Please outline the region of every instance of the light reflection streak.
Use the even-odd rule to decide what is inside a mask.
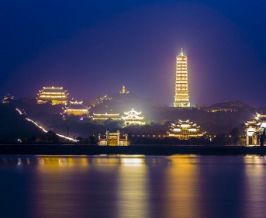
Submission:
[[[255,156],[227,157],[197,157],[184,155],[165,157],[116,156],[27,156],[3,156],[0,160],[0,166],[5,172],[11,166],[11,170],[20,177],[23,173],[27,183],[21,183],[22,180],[15,181],[16,190],[26,190],[24,196],[17,196],[17,191],[12,194],[23,202],[27,202],[29,217],[45,218],[50,217],[56,218],[77,217],[118,217],[122,218],[135,217],[177,218],[214,217],[265,217],[266,175],[266,157]],[[12,190],[8,190],[3,196],[8,198]]]
[[[244,158],[245,164],[245,168],[247,185],[246,189],[247,195],[247,201],[250,202],[248,208],[246,212],[247,217],[263,217],[266,215],[261,213],[263,211],[264,213],[265,205],[265,194],[266,194],[265,190],[266,186],[265,176],[266,170],[265,172],[266,162],[266,157],[262,156],[257,156],[249,155]]]
[[[198,203],[197,200],[199,197],[198,177],[199,179],[198,173],[197,164],[195,164],[195,156],[185,156],[177,155],[169,158],[171,162],[171,167],[168,168],[166,176],[166,185],[165,183],[166,191],[166,199],[165,206],[166,204],[165,213],[170,218],[179,218],[189,217],[191,218],[198,217],[197,211],[197,207]]]
[[[145,164],[144,162],[144,158],[138,157],[136,157],[132,156],[134,157],[122,158],[121,157],[121,162],[122,166],[138,167],[140,167]]]
[[[57,157],[50,156],[48,157],[38,157],[37,161],[38,169],[43,172],[48,172],[48,173],[52,172],[56,172],[60,170],[67,170],[71,169],[82,170],[87,170],[89,166],[89,161],[87,157]]]
[[[81,175],[88,170],[89,166],[88,157],[76,157],[68,156],[64,157],[50,156],[41,156],[37,158],[37,168],[35,180],[34,184],[36,185],[32,194],[35,200],[32,209],[33,217],[45,218],[48,217],[59,218],[63,218],[67,216],[74,217],[79,211],[80,205],[82,205],[81,208],[85,207],[84,204],[85,203],[82,199],[83,188],[80,188],[80,185],[76,182],[80,182],[79,177]]]
[[[118,217],[122,218],[133,217],[143,218],[150,217],[149,210],[150,210],[149,199],[149,191],[148,182],[147,167],[144,161],[144,157],[121,157],[121,164],[119,170],[118,198]]]
[[[98,158],[90,158],[90,164],[94,167],[101,170],[101,171],[106,170],[108,170],[113,167],[118,168],[121,166],[119,165],[130,166],[136,166],[136,167],[141,165],[144,164],[144,155],[100,155],[96,157]],[[104,168],[102,167],[105,166]]]

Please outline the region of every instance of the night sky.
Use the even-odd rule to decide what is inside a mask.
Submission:
[[[97,96],[118,91],[123,83],[136,95],[148,97],[161,103],[170,105],[173,100],[174,90],[175,64],[175,57],[182,46],[188,56],[189,64],[189,72],[192,103],[201,105],[232,100],[240,100],[255,105],[266,105],[266,100],[263,94],[266,81],[266,0],[201,0],[196,1],[190,0],[182,1],[160,0],[155,1],[145,0],[98,1],[78,0],[1,0],[0,7],[0,95],[11,93],[18,97],[33,96],[40,87],[47,85],[63,85],[69,90],[73,97],[91,99]]]

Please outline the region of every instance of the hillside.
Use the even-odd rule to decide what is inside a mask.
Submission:
[[[0,105],[0,118],[1,122],[0,129],[0,141],[1,143],[5,143],[10,142],[10,143],[17,142],[19,138],[20,139],[28,139],[39,136],[43,133],[32,124],[28,122],[21,116],[16,112],[14,108],[9,106],[10,105]]]
[[[21,123],[17,126],[16,122],[26,123],[13,111],[16,106],[24,111],[27,116],[41,124],[48,130],[73,137],[80,137],[87,138],[92,135],[96,136],[100,133],[104,133],[107,129],[111,130],[115,130],[119,129],[126,133],[134,135],[150,134],[165,134],[168,130],[170,123],[178,121],[179,119],[184,120],[188,119],[200,125],[202,129],[210,134],[216,135],[221,134],[229,134],[233,129],[237,129],[243,133],[244,127],[244,123],[252,118],[257,109],[251,107],[240,102],[227,102],[214,105],[210,107],[185,109],[179,109],[171,107],[157,105],[157,104],[131,94],[124,95],[114,94],[106,100],[96,104],[90,111],[90,116],[94,113],[120,113],[121,115],[132,108],[142,112],[148,125],[140,127],[128,127],[123,129],[119,122],[111,121],[100,123],[95,122],[89,118],[80,119],[75,117],[70,117],[62,116],[62,106],[52,106],[48,104],[41,105],[37,105],[34,99],[19,99],[15,101],[9,107],[3,104],[2,109],[13,115],[2,115],[3,119],[9,118],[5,125],[13,126],[13,130],[4,129],[5,135],[24,137],[22,133],[26,131],[29,135],[34,135],[35,128],[29,124],[25,124],[25,130]],[[29,126],[34,129],[29,132]]]

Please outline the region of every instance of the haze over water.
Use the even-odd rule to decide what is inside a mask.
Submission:
[[[46,218],[51,217],[55,218],[116,217],[122,218],[133,217],[142,218],[146,217],[181,218],[205,218],[246,217],[259,218],[265,217],[266,193],[266,158],[257,156],[198,156],[178,155],[180,156],[160,157],[128,156],[68,156],[64,157],[50,156],[0,156],[0,179],[1,183],[0,190],[0,218],[15,217]]]

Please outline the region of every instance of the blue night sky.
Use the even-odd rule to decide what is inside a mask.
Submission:
[[[0,23],[1,27],[0,42],[0,94],[12,93],[16,96],[34,96],[36,91],[44,85],[64,85],[74,97],[90,99],[103,94],[117,92],[124,83],[134,94],[145,96],[164,104],[169,104],[173,101],[175,68],[175,56],[182,46],[189,57],[189,71],[192,103],[201,105],[230,100],[239,100],[256,105],[266,105],[266,100],[263,95],[266,79],[266,0],[202,0],[197,1],[189,0],[183,1],[161,0],[154,1],[144,0],[98,1],[78,0],[2,0],[0,4]]]

